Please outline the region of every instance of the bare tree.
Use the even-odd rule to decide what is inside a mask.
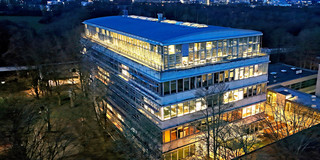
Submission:
[[[316,110],[312,108],[302,105],[298,103],[286,101],[284,95],[277,94],[277,99],[267,103],[265,112],[267,116],[264,121],[267,128],[264,133],[269,136],[271,140],[276,141],[289,136],[295,133],[299,132],[316,124],[320,123],[320,113]]]
[[[229,124],[229,125],[225,127],[226,133],[227,134],[223,136],[227,136],[229,137],[226,142],[225,140],[222,144],[221,150],[223,159],[232,159],[248,153],[255,149],[255,145],[257,142],[257,134],[255,133],[251,133],[247,130],[249,129],[248,125],[244,124],[243,121],[239,121],[241,122],[235,123]]]
[[[33,125],[33,130],[30,134],[26,135],[26,142],[24,145],[26,148],[26,152],[29,158],[32,159],[46,159],[51,160],[58,159],[62,159],[75,153],[73,151],[73,148],[77,146],[74,142],[76,138],[73,134],[69,132],[67,126],[62,125],[62,122],[55,121],[52,125],[53,130],[49,131],[46,129],[47,123],[43,122],[44,121],[39,121],[37,124]]]
[[[201,126],[201,130],[204,131],[202,135],[198,137],[205,147],[205,149],[200,149],[202,153],[201,154],[206,153],[205,159],[211,159],[210,157],[211,152],[214,160],[218,159],[218,149],[220,148],[222,140],[224,133],[224,129],[227,124],[222,118],[222,115],[227,109],[232,107],[232,104],[224,104],[223,98],[224,94],[228,89],[228,86],[224,84],[217,84],[207,89],[203,88],[199,89],[196,93],[196,97],[202,97],[202,103],[206,108],[201,111],[204,116],[205,124]]]
[[[269,97],[267,101],[265,113],[266,113],[266,117],[263,122],[265,126],[264,135],[268,138],[271,143],[279,140],[279,145],[282,149],[282,150],[286,150],[296,154],[297,156],[306,149],[311,142],[314,136],[302,136],[298,139],[294,140],[295,141],[295,145],[290,144],[285,141],[280,141],[282,139],[298,133],[317,124],[319,124],[320,120],[320,114],[317,110],[310,107],[305,106],[301,104],[290,101],[287,101],[284,95],[277,94],[269,91],[270,94],[267,96]]]

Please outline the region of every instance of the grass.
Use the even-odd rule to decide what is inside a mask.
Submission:
[[[32,28],[36,30],[42,29],[41,28],[45,25],[40,23],[39,24],[39,20],[41,19],[41,17],[35,16],[0,16],[0,21],[4,20],[8,20],[16,23],[23,23],[28,25]]]

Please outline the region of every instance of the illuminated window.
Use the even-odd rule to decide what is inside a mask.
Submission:
[[[253,68],[255,66],[250,66],[249,73],[249,77],[253,77],[253,71],[254,73]]]
[[[213,84],[212,81],[213,76],[210,72],[210,74],[208,74],[207,78],[208,84],[209,86]]]
[[[225,104],[228,103],[229,99],[230,92],[225,92],[227,93],[224,93],[223,99],[224,99],[223,103]]]
[[[207,75],[202,75],[202,87],[208,86],[207,85]]]
[[[245,67],[244,76],[244,78],[248,78],[249,76],[249,67]]]
[[[224,75],[225,82],[228,82],[229,80],[229,71],[227,69],[225,72],[225,77]]]
[[[255,113],[254,111],[253,114],[257,114],[260,113],[260,104],[256,104],[254,109]]]
[[[222,57],[222,49],[220,48],[218,48],[218,57]]]
[[[263,64],[258,64],[258,75],[262,75],[263,73]]]
[[[244,98],[247,98],[248,96],[248,91],[246,86],[244,89],[243,87],[243,92]]]
[[[179,103],[178,106],[178,116],[184,115],[183,114],[183,103]]]
[[[201,99],[197,99],[196,102],[196,111],[202,110],[201,109]]]
[[[261,94],[261,85],[259,85],[261,84],[257,85],[256,93],[257,95]]]
[[[122,69],[122,74],[127,77],[131,76],[130,75],[127,70]]]
[[[164,119],[169,119],[170,117],[170,106],[165,107],[163,108],[164,114]]]
[[[190,103],[190,107],[189,105],[190,109],[190,113],[195,112],[196,106],[196,104],[194,100],[191,100]]]
[[[184,114],[188,114],[189,112],[189,107],[188,102],[184,102],[183,104],[184,112],[183,110]]]
[[[190,127],[185,127],[183,128],[184,136],[189,136],[190,135],[189,128]]]
[[[239,78],[239,68],[236,68],[235,71],[235,78],[233,79],[238,80]]]
[[[243,108],[242,113],[242,118],[244,118],[252,115],[252,106],[247,107]]]
[[[163,135],[163,139],[164,143],[170,142],[170,130],[166,130],[168,131],[165,131]]]
[[[176,129],[172,129],[171,132],[171,141],[178,139],[177,138],[177,129],[175,128]]]
[[[259,74],[259,70],[258,65],[254,65],[254,76],[258,76]]]
[[[257,95],[257,86],[255,85],[253,86],[252,87],[252,94],[253,96]]]
[[[244,67],[241,67],[240,70],[239,75],[239,79],[243,79],[244,77]]]
[[[219,73],[219,81],[220,83],[224,81],[224,72],[223,71]]]
[[[230,79],[229,77],[230,81],[233,81],[234,79],[234,69],[231,69],[229,73],[229,74]]]

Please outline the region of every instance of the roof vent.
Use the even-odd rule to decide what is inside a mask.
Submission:
[[[296,68],[292,67],[291,70],[296,70]]]
[[[123,17],[127,17],[128,15],[128,10],[123,10]]]
[[[317,106],[314,104],[311,105],[312,108],[316,108]]]
[[[288,71],[286,70],[281,70],[282,73],[286,73]]]
[[[271,72],[270,74],[272,75],[276,75],[278,73],[276,72]]]
[[[161,13],[157,13],[158,18],[158,22],[160,22],[165,19],[163,19],[163,14]]]
[[[301,74],[302,72],[302,70],[298,70],[297,69],[296,74]]]
[[[316,96],[314,95],[311,96],[313,102],[317,101],[316,100]]]

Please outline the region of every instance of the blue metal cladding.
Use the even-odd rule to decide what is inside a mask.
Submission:
[[[182,47],[182,55],[183,57],[187,57],[189,54],[189,44],[183,44]]]

